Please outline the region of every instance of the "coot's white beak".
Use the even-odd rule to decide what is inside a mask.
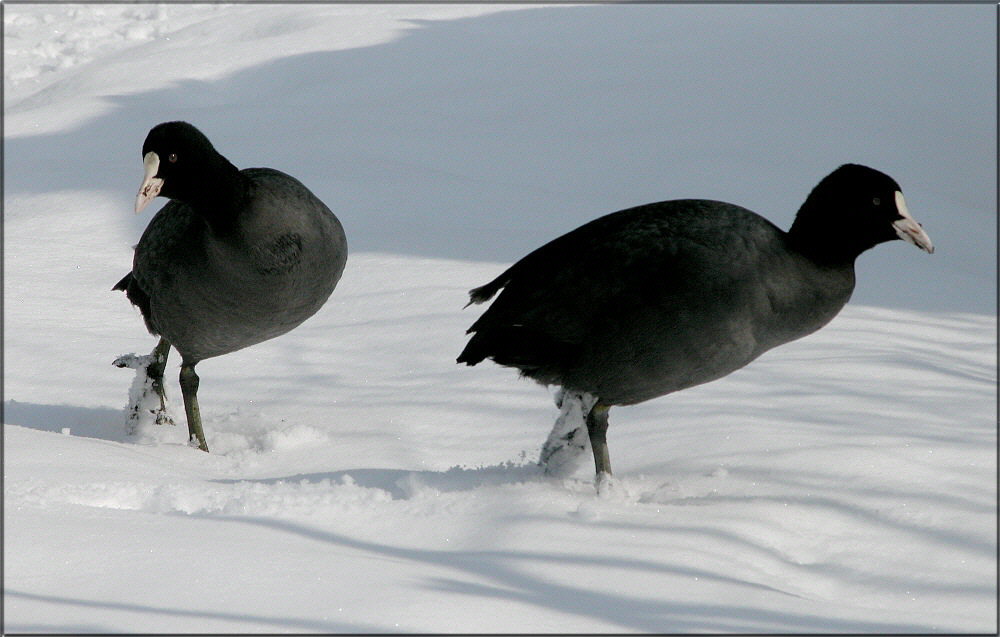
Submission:
[[[158,155],[154,152],[150,151],[143,157],[144,175],[143,180],[138,193],[135,204],[135,212],[139,214],[159,193],[165,181],[161,178],[154,177],[158,171],[160,161]]]
[[[933,253],[934,249],[933,245],[929,237],[918,222],[911,216],[907,209],[904,197],[900,191],[896,191],[895,195],[895,199],[897,210],[902,218],[892,223],[898,237],[910,243],[915,245],[929,253]]]

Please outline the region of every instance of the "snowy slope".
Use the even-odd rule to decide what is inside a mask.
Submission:
[[[739,46],[753,46],[759,33],[788,23],[781,7],[684,8],[594,7],[282,5],[5,5],[4,398],[4,632],[771,632],[996,631],[996,360],[995,275],[995,187],[949,163],[948,174],[906,146],[951,132],[939,129],[856,158],[861,145],[848,135],[799,168],[745,149],[719,163],[746,168],[731,184],[694,177],[733,137],[706,132],[706,157],[666,184],[645,161],[599,175],[602,161],[580,149],[599,148],[619,167],[617,137],[650,135],[644,83],[615,73],[573,75],[567,58],[642,63],[662,49],[640,26],[650,16],[678,18],[673,28],[708,34],[724,27]],[[532,464],[556,414],[548,391],[496,366],[461,367],[453,363],[478,308],[462,309],[467,289],[490,279],[524,250],[594,215],[656,198],[715,195],[762,211],[791,209],[840,155],[876,164],[895,153],[909,204],[940,248],[932,257],[901,243],[881,247],[858,265],[869,294],[818,333],[774,351],[726,379],[613,413],[608,443],[624,492],[597,500],[588,469],[563,482],[544,479]],[[148,213],[131,219],[142,138],[151,124],[176,116],[192,120],[238,165],[267,164],[297,174],[339,212],[354,250],[335,295],[317,315],[287,336],[198,365],[209,455],[186,447],[184,424],[125,435],[122,410],[132,372],[110,366],[115,355],[153,347],[137,313],[111,286],[124,273]],[[901,24],[962,59],[951,30],[976,43],[966,6],[932,12],[898,5],[873,8],[867,25]],[[827,8],[824,25],[853,40],[854,7]],[[643,47],[610,47],[596,37],[610,26],[633,32]],[[613,94],[629,117],[587,134]],[[899,126],[924,127],[923,111],[950,105],[915,103]],[[690,60],[702,53],[693,38],[663,47]],[[993,126],[966,102],[967,126]],[[505,69],[490,54],[525,52]],[[955,140],[972,158],[981,138]],[[180,414],[180,392],[173,377],[167,389]],[[552,137],[540,148],[529,143],[544,129]],[[572,116],[550,114],[563,97]]]

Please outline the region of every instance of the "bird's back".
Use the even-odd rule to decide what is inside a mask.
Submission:
[[[769,348],[819,328],[847,301],[842,273],[822,273],[787,251],[784,233],[761,216],[734,205],[704,200],[676,200],[638,207],[604,216],[556,239],[523,258],[481,291],[479,298],[504,287],[498,298],[470,329],[474,334],[458,361],[474,364],[487,356],[541,382],[593,393],[607,404],[631,404],[718,378],[748,363]],[[801,320],[782,308],[827,287],[815,315]],[[802,272],[802,279],[788,286],[787,272]]]

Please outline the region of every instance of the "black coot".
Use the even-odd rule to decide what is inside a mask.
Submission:
[[[149,332],[162,337],[145,367],[163,407],[162,374],[170,344],[182,355],[180,381],[191,439],[208,452],[197,403],[198,377],[193,369],[199,361],[245,348],[290,331],[318,311],[338,284],[348,256],[345,233],[337,217],[298,180],[277,170],[265,168],[236,169],[196,127],[184,122],[167,122],[150,129],[142,149],[144,176],[135,205],[138,213],[158,194],[171,199],[152,219],[135,249],[133,268],[113,289],[125,291],[130,301],[140,308]],[[122,357],[115,364],[127,366],[129,357]]]
[[[551,473],[563,472],[591,442],[599,489],[611,473],[605,437],[610,406],[634,404],[719,378],[741,368],[771,348],[809,334],[829,322],[847,302],[855,284],[854,263],[859,254],[881,242],[901,238],[933,253],[931,240],[907,210],[899,185],[885,173],[848,163],[827,176],[810,193],[787,233],[753,212],[731,204],[706,200],[672,200],[624,210],[591,221],[531,252],[491,282],[470,292],[471,303],[482,303],[503,291],[467,332],[474,334],[457,360],[473,366],[487,357],[543,384],[560,385],[561,416],[543,449],[541,461]]]

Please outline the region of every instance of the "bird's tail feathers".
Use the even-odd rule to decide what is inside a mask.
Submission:
[[[482,286],[473,289],[469,291],[470,300],[464,307],[474,304],[481,304],[489,300],[495,296],[499,290],[508,283],[509,279],[506,272],[494,280]]]

